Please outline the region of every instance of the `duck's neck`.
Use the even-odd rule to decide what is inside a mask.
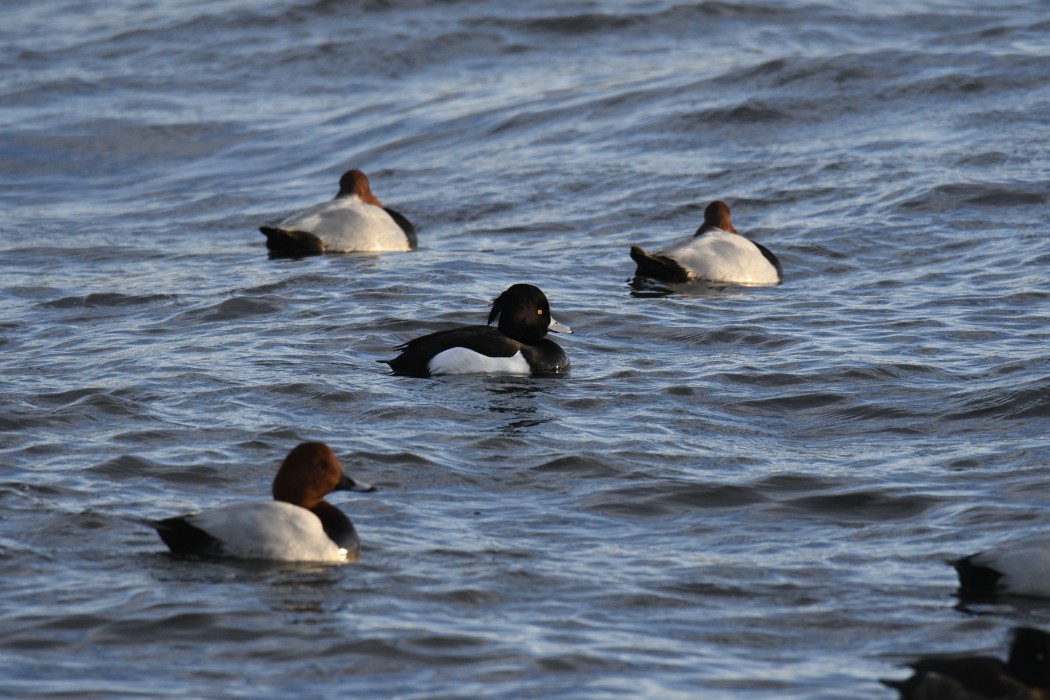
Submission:
[[[721,230],[730,233],[739,233],[731,226],[722,227],[706,223],[700,226],[695,233],[693,237],[698,237],[709,232]]]

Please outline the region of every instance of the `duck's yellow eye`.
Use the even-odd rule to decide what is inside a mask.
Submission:
[[[543,310],[542,309],[538,309],[537,312],[538,315],[542,315],[543,314]]]

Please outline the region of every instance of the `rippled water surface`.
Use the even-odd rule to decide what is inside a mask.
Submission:
[[[1017,535],[1050,530],[1047,502],[1050,417],[1050,23],[1045,2],[495,2],[210,0],[206,2],[13,0],[0,10],[0,694],[12,697],[632,697],[893,698],[879,683],[915,653],[1002,649],[1007,628],[1021,623],[1050,628],[1050,602],[1012,600],[962,607],[948,561]],[[309,438],[331,443],[349,473],[378,485],[377,493],[333,496],[363,537],[361,563],[337,568],[209,563],[172,559],[154,532],[136,521],[267,494],[275,468],[292,445]],[[490,299],[515,281],[539,285],[574,335],[558,338],[574,365],[565,378],[393,378],[379,361],[410,336],[484,319]],[[379,198],[418,224],[419,252],[270,260],[256,226],[333,195],[347,168],[365,169]],[[786,281],[775,288],[715,288],[634,281],[629,245],[652,247],[693,232],[709,200],[728,201],[737,227],[781,256]]]

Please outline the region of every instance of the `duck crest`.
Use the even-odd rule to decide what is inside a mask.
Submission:
[[[493,322],[501,318],[502,313],[506,300],[506,291],[505,291],[494,299],[492,305],[487,321],[487,325],[492,325]]]

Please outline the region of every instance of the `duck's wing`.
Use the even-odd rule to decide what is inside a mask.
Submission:
[[[455,348],[462,348],[491,357],[512,357],[521,350],[521,344],[509,338],[496,328],[490,326],[474,325],[441,331],[413,339],[396,348],[402,352],[395,359],[382,361],[389,365],[396,374],[424,377],[430,376],[428,364],[433,357],[447,350]]]

